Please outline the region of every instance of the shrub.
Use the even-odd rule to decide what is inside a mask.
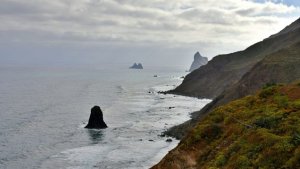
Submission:
[[[284,153],[282,152],[287,152],[291,151],[294,147],[294,146],[292,143],[291,145],[290,138],[282,138],[274,145],[273,149],[279,152]]]
[[[300,168],[300,147],[298,147],[294,152],[294,153],[291,159],[288,160],[285,165],[284,168],[288,168],[289,169],[289,168],[293,169],[296,168]]]
[[[271,86],[271,87],[264,88],[259,94],[259,97],[264,98],[266,98],[273,95],[275,92],[276,94],[276,90],[275,86]]]
[[[297,100],[293,102],[291,103],[293,104],[291,104],[293,108],[298,109],[300,109],[300,99],[298,100]]]
[[[216,157],[215,164],[217,167],[220,167],[226,164],[227,160],[223,153],[221,153]]]
[[[235,143],[231,145],[228,150],[226,154],[226,156],[230,156],[229,157],[233,156],[238,153],[239,150],[240,152],[241,146],[239,144]]]
[[[261,150],[262,152],[262,145],[260,144],[256,144],[258,145],[254,145],[249,148],[247,155],[247,157],[252,159],[257,158],[258,155]]]
[[[300,145],[300,133],[294,133],[292,139],[292,143],[296,146]]]
[[[278,125],[279,121],[280,121],[280,119],[276,117],[262,117],[258,118],[257,120],[255,120],[254,124],[258,127],[270,129]]]
[[[213,125],[210,125],[204,128],[203,132],[201,134],[201,138],[205,139],[205,140],[209,141],[216,138],[220,135],[222,131],[221,132],[221,128],[220,126],[216,124],[211,124]]]
[[[276,83],[274,82],[269,82],[267,83],[263,86],[263,90],[264,89],[271,87],[276,86]]]
[[[274,96],[274,100],[276,104],[280,107],[286,108],[288,106],[289,102],[289,100],[287,96],[283,96],[277,95],[278,96]]]
[[[243,156],[238,157],[237,161],[236,162],[236,166],[237,164],[236,168],[240,169],[244,169],[249,168],[251,164],[248,158],[247,157],[242,155]]]
[[[227,117],[225,117],[224,122],[225,125],[228,125],[233,122],[233,119],[229,116]]]
[[[224,118],[222,114],[220,113],[216,113],[212,115],[211,118],[214,123],[218,123],[223,122]]]

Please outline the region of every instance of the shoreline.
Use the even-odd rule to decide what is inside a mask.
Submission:
[[[171,93],[164,92],[163,90],[167,91],[170,91],[170,87],[179,86],[177,85],[173,85],[165,84],[160,86],[155,86],[152,88],[156,88],[152,94],[154,94],[158,96],[164,96],[159,98],[161,98],[165,99],[170,98],[178,98],[195,99],[197,105],[201,105],[201,101],[206,103],[201,106],[197,110],[191,111],[187,110],[189,109],[184,110],[185,113],[188,118],[188,119],[178,124],[176,124],[172,126],[168,126],[168,128],[160,133],[159,137],[166,141],[168,138],[172,138],[172,143],[170,143],[174,145],[170,145],[166,147],[157,153],[150,161],[153,163],[146,168],[150,168],[152,167],[161,161],[168,153],[170,151],[177,147],[181,140],[183,135],[182,133],[186,132],[186,130],[181,130],[182,129],[181,125],[189,124],[190,121],[194,121],[194,114],[202,109],[209,104],[212,100],[210,99],[194,97],[179,94]],[[172,114],[177,112],[172,109],[178,107],[169,107],[168,111],[169,110]],[[175,129],[178,128],[182,131],[178,133],[178,130]],[[178,117],[178,114],[173,115]],[[164,88],[162,90],[160,87]],[[176,99],[171,100],[176,101]],[[163,104],[166,105],[166,103]]]
[[[162,135],[164,135],[175,138],[175,139],[180,140],[185,136],[186,132],[190,130],[195,124],[207,114],[207,110],[209,110],[213,105],[215,101],[216,100],[204,98],[198,98],[200,97],[186,95],[179,92],[177,92],[173,89],[170,90],[164,91],[159,91],[157,92],[158,94],[167,95],[181,96],[185,97],[194,98],[201,100],[210,100],[210,102],[209,102],[199,110],[194,112],[190,113],[190,119],[182,123],[171,127],[162,133]]]
[[[104,115],[107,122],[114,122],[109,124],[109,128],[101,132],[101,140],[97,135],[98,132],[92,132],[92,138],[96,144],[90,144],[80,147],[76,147],[64,150],[54,156],[50,160],[43,163],[43,166],[49,166],[54,163],[59,167],[64,166],[82,168],[88,168],[94,166],[101,168],[104,167],[118,168],[118,167],[131,169],[150,168],[160,162],[162,158],[168,154],[168,152],[177,147],[181,140],[167,136],[162,137],[162,133],[173,127],[181,124],[191,119],[191,113],[203,107],[207,104],[208,100],[200,100],[196,98],[171,94],[165,95],[157,94],[161,90],[168,90],[181,82],[167,76],[163,80],[159,80],[152,85],[142,86],[140,84],[139,88],[129,88],[125,86],[125,90],[118,92],[119,96],[112,107],[104,108],[105,113]],[[82,129],[83,133],[91,134]],[[172,139],[172,141],[167,141],[167,139]]]
[[[190,119],[189,119],[186,121],[177,125],[172,126],[166,130],[162,132],[160,137],[166,140],[168,138],[172,138],[174,143],[175,140],[176,142],[176,144],[170,148],[170,146],[165,148],[165,150],[161,150],[164,152],[160,152],[156,155],[159,156],[159,154],[164,154],[160,157],[155,160],[152,161],[156,161],[148,168],[151,168],[157,164],[171,151],[177,147],[187,131],[194,125],[197,120],[192,118],[194,113],[198,112],[200,111],[194,111],[190,113],[187,112]],[[168,95],[175,96],[191,98],[195,98],[193,97],[184,96],[180,95],[168,94]],[[205,104],[200,110],[202,109],[211,102],[211,101]],[[206,100],[208,101],[210,99],[198,99],[199,101],[202,100]]]

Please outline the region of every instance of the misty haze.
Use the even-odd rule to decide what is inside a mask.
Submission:
[[[7,169],[65,169],[69,168],[88,169],[92,168],[133,169],[150,168],[157,169],[232,168],[300,168],[300,2],[296,0],[193,0],[180,1],[154,0],[49,0],[0,0],[0,168]]]

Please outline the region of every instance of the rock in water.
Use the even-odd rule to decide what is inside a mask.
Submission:
[[[138,63],[134,63],[133,66],[130,67],[130,69],[143,69],[143,67],[141,63],[136,64]]]
[[[166,142],[172,142],[172,139],[167,139]]]
[[[91,112],[88,124],[87,125],[85,128],[92,129],[102,129],[107,128],[107,126],[103,119],[103,114],[100,107],[98,106],[94,106],[91,110]]]
[[[198,51],[194,56],[194,60],[191,66],[189,71],[191,72],[195,70],[196,69],[197,69],[202,66],[207,64],[208,62],[208,61],[207,57],[202,57],[200,53]]]

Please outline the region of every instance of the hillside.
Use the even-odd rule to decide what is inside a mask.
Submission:
[[[279,83],[290,83],[296,80],[300,79],[300,42],[295,44],[271,54],[266,56],[264,59],[259,62],[248,72],[243,76],[239,82],[230,87],[226,90],[220,95],[221,98],[216,102],[214,107],[226,103],[230,101],[247,95],[252,94],[266,84]]]
[[[166,134],[175,137],[179,139],[183,137],[188,129],[192,128],[198,121],[202,117],[218,106],[225,104],[231,101],[245,96],[254,93],[263,86],[268,83],[290,83],[296,80],[300,80],[300,42],[284,49],[282,49],[274,53],[267,55],[264,59],[260,61],[236,83],[234,84],[223,92],[210,103],[201,110],[193,113],[192,120],[189,121],[178,126],[176,126],[167,131]]]
[[[220,95],[223,91],[227,89],[237,82],[259,62],[263,59],[268,55],[277,51],[285,48],[300,41],[300,18],[277,34],[273,35],[268,38],[249,47],[245,50],[225,55],[220,55],[213,58],[207,65],[203,66],[187,75],[182,84],[172,91],[170,93],[178,94],[196,97],[205,98],[215,98]]]
[[[300,27],[300,21],[299,19],[293,23],[277,34],[277,35],[270,36],[274,38],[275,36],[281,40],[283,39],[294,39],[288,42],[288,47],[281,47],[281,49],[272,49],[275,51],[265,56],[250,67],[249,70],[240,77],[237,78],[225,87],[219,88],[219,92],[213,91],[214,95],[218,94],[210,104],[206,105],[203,109],[192,114],[192,119],[178,126],[173,127],[164,133],[166,134],[181,139],[186,133],[190,129],[203,117],[215,108],[231,101],[254,93],[264,85],[267,83],[290,83],[296,80],[300,79]],[[190,90],[199,97],[198,94],[209,91],[222,83],[218,83],[219,78],[222,82],[222,77],[212,78],[213,74],[203,72],[209,69],[205,67],[214,67],[216,61],[230,57],[226,60],[231,60],[233,55],[229,55],[225,55],[221,57],[217,57],[206,65],[189,74],[180,86],[170,93],[183,94],[188,94],[181,91],[182,86]],[[216,72],[219,76],[224,76],[224,78],[235,75],[229,73],[222,75],[222,72]],[[244,59],[237,59],[237,62],[233,60],[231,61],[237,63],[243,61],[245,61],[245,65],[250,64]],[[265,44],[265,40],[248,48],[246,51],[250,48],[255,48],[255,46]],[[205,80],[202,79],[208,79],[212,84],[205,84]],[[233,64],[223,65],[223,67],[229,67]],[[197,86],[198,82],[204,83],[200,86]],[[291,34],[295,36],[294,38],[290,38]],[[190,82],[184,82],[191,78]],[[269,50],[269,46],[265,47]],[[188,95],[194,96],[192,93]],[[239,63],[240,67],[243,64]]]
[[[153,167],[153,169],[166,169],[170,168],[175,169],[185,168],[189,169],[200,168],[226,168],[230,169],[257,168],[289,168],[291,169],[300,168],[300,83],[296,84],[283,86],[281,85],[269,85],[255,95],[251,95],[238,100],[233,101],[223,106],[218,107],[200,121],[196,126],[180,143],[174,150],[170,151],[166,157],[162,159],[160,163]]]

